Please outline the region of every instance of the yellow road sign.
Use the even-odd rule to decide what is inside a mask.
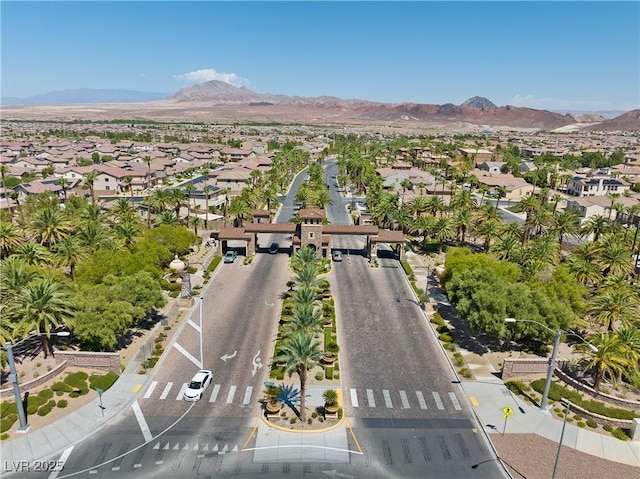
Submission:
[[[513,409],[509,406],[507,406],[502,409],[502,410],[505,419],[508,419],[513,412]]]

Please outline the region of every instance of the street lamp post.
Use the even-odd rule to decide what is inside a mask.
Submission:
[[[553,469],[551,479],[555,479],[560,456],[561,449],[565,430],[568,416],[569,414],[571,404],[567,399],[562,399],[561,401],[565,407],[565,412],[562,429],[555,460]]]
[[[513,318],[505,318],[505,323],[525,322],[529,322],[537,324],[554,333],[555,335],[554,345],[549,363],[545,385],[540,405],[540,410],[546,412],[548,409],[547,405],[549,392],[551,383],[555,369],[555,365],[557,353],[563,331],[559,329],[555,331],[542,323],[532,320],[525,320]],[[575,336],[585,343],[592,351],[597,352],[597,348],[579,335],[574,333],[566,333],[564,334]]]
[[[18,432],[26,432],[29,428],[25,412],[19,387],[18,377],[15,365],[15,359],[13,353],[13,347],[26,340],[35,336],[41,336],[47,333],[39,333],[37,334],[32,334],[15,344],[7,342],[4,348],[7,352],[7,357],[9,365],[10,371],[9,379],[13,386],[14,393],[19,420],[19,425]],[[71,332],[60,332],[51,334],[55,336],[69,336]]]

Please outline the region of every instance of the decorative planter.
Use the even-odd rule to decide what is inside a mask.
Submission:
[[[275,414],[279,413],[283,405],[279,402],[274,403],[270,402],[266,402],[266,410],[269,415]]]
[[[323,356],[322,358],[322,362],[329,365],[333,364],[336,360],[336,357],[334,356]]]

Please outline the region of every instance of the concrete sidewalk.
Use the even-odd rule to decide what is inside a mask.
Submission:
[[[462,380],[461,384],[481,425],[490,434],[503,434],[505,423],[502,410],[505,406],[511,406],[514,411],[506,425],[506,433],[532,433],[558,443],[560,439],[563,422],[543,412],[533,405],[518,398],[507,389],[502,380],[497,377],[497,372],[487,357],[464,349],[458,346],[476,380]],[[622,441],[613,437],[595,432],[567,423],[561,445],[604,459],[633,466],[640,466],[640,442]],[[432,272],[432,267],[427,268],[426,258],[408,251],[407,260],[413,269],[417,286],[423,289],[428,285],[431,301],[449,306],[447,299],[436,284],[432,274],[427,280],[427,271]]]

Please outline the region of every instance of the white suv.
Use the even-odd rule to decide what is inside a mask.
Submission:
[[[204,392],[210,384],[212,380],[212,372],[208,370],[199,370],[192,379],[185,391],[184,390],[183,399],[186,401],[197,401],[201,399]]]

